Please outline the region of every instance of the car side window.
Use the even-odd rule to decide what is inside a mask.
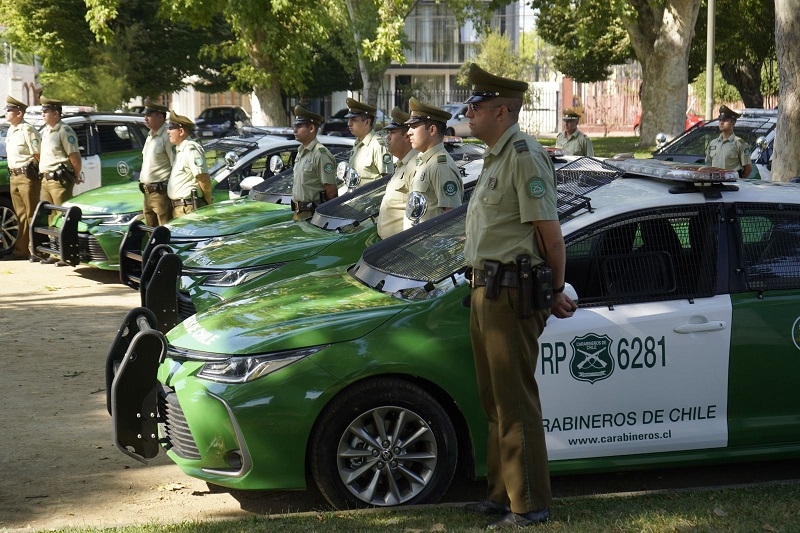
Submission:
[[[127,124],[115,123],[100,123],[96,124],[101,153],[105,154],[123,151],[129,151],[143,148],[136,134]]]
[[[70,124],[78,139],[79,149],[82,157],[95,155],[95,151],[90,141],[89,135],[90,131],[87,123],[81,123],[79,124]]]
[[[746,289],[755,291],[795,289],[800,288],[800,209],[793,205],[747,204],[736,204],[737,224],[740,252],[742,258]]]
[[[712,296],[715,292],[718,255],[719,216],[717,205],[696,207],[683,207],[628,214],[573,234],[567,241],[566,281],[572,284],[578,294],[581,306],[594,306]]]
[[[246,168],[241,171],[243,176],[260,176],[264,178],[270,177],[274,175],[269,166],[270,159],[275,155],[279,155],[283,162],[285,168],[291,167],[296,155],[296,151],[282,150],[284,151],[265,153],[257,158]]]

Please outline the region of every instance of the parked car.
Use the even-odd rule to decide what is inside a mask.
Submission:
[[[459,464],[473,477],[485,475],[486,422],[478,399],[468,332],[468,295],[463,254],[465,208],[461,207],[366,249],[357,265],[326,270],[269,285],[191,317],[164,336],[142,324],[153,319],[148,310],[135,310],[123,324],[131,330],[109,354],[110,401],[117,448],[144,461],[163,451],[188,474],[211,483],[239,489],[304,489],[308,472],[330,503],[336,507],[379,506],[434,502],[445,492]],[[800,456],[800,399],[796,393],[800,314],[800,185],[736,179],[736,172],[657,160],[611,161],[626,174],[613,182],[611,172],[565,166],[559,176],[559,210],[567,253],[566,282],[580,307],[571,319],[550,318],[542,336],[537,369],[552,473],[620,470]]]
[[[251,122],[250,117],[244,109],[238,106],[216,106],[209,107],[202,111],[195,121],[196,128],[194,134],[201,139],[238,135],[242,133],[244,127],[251,126]]]
[[[450,103],[441,107],[452,115],[451,119],[447,121],[445,135],[453,135],[463,137],[467,137],[471,136],[471,132],[469,128],[469,120],[466,116],[467,108],[467,104],[461,103]]]
[[[130,182],[142,167],[142,149],[149,130],[145,124],[142,115],[114,113],[88,113],[66,114],[66,107],[63,123],[72,127],[77,136],[82,160],[82,175],[84,182],[74,186],[74,194],[78,195],[105,185],[120,184]],[[10,253],[18,235],[18,221],[12,207],[7,169],[7,162],[4,158],[0,164],[0,229],[0,255]],[[25,118],[33,117],[32,123],[43,126],[43,122],[36,121],[34,112]]]
[[[250,176],[272,177],[271,160],[280,160],[282,168],[291,166],[299,145],[292,133],[281,130],[267,133],[259,129],[252,129],[247,137],[227,137],[214,140],[205,145],[207,161],[214,186],[215,203],[171,222],[170,228],[192,245],[197,242],[229,231],[233,232],[264,223],[272,217],[277,221],[292,218],[289,204],[259,201],[265,197],[249,197],[249,191],[241,191],[241,182]],[[142,196],[137,181],[115,187],[106,187],[74,198],[64,206],[79,206],[82,212],[82,220],[77,226],[80,262],[99,268],[114,270],[119,269],[119,252],[122,240],[132,222],[142,218]],[[349,153],[352,147],[352,139],[320,137],[321,141],[334,153]],[[215,219],[216,226],[206,225],[206,231],[195,229],[195,223]]]
[[[751,149],[751,157],[753,168],[749,179],[771,180],[771,156],[773,149],[777,116],[777,109],[744,109],[741,116],[736,122],[734,133],[748,143]],[[720,135],[718,119],[713,119],[693,128],[666,144],[657,149],[653,154],[654,158],[669,161],[697,163],[701,164],[705,162],[705,151],[709,142]]]

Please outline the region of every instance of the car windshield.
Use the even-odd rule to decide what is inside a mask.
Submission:
[[[675,154],[704,156],[708,143],[720,136],[718,120],[712,120],[701,126],[692,129],[665,146],[655,152],[653,154],[659,156]],[[734,133],[745,141],[752,148],[756,146],[756,140],[762,136],[766,136],[776,125],[776,117],[762,116],[743,116],[737,120],[734,129]]]
[[[441,294],[463,283],[466,264],[463,254],[467,203],[417,226],[374,244],[365,250],[360,260],[350,271],[351,275],[368,286],[404,299],[424,299]],[[622,170],[592,158],[580,158],[556,171],[559,220],[564,220],[581,212],[591,209],[591,199],[587,196],[590,192],[611,182],[625,174]]]
[[[231,152],[241,159],[244,155],[249,153],[258,148],[258,143],[252,140],[236,139],[229,137],[210,141],[203,145],[209,172],[212,178],[227,167],[225,156]]]
[[[235,113],[235,108],[208,108],[201,112],[198,118],[206,119],[210,119],[225,118],[230,119],[234,117]]]
[[[387,184],[390,179],[390,175],[373,181],[347,194],[324,203],[317,208],[310,222],[320,228],[328,230],[351,231],[358,226],[354,223],[362,222],[368,219],[377,217]]]

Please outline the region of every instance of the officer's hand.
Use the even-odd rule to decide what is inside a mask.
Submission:
[[[79,184],[85,182],[84,177],[82,172],[75,174],[75,184]]]
[[[567,295],[563,292],[554,294],[554,303],[551,309],[551,313],[558,318],[565,318],[572,317],[578,305]]]

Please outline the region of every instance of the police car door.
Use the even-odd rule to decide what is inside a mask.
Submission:
[[[100,159],[96,148],[94,136],[91,131],[92,125],[87,122],[71,122],[70,125],[77,135],[82,162],[81,175],[83,179],[82,183],[76,184],[73,190],[74,195],[96,188],[102,185]]]
[[[716,296],[719,241],[719,207],[711,204],[632,213],[565,237],[567,248],[567,281],[575,287],[582,306],[572,318],[561,320],[551,317],[543,334],[537,372],[540,390],[550,460],[626,455],[727,446],[728,355],[731,331],[731,307],[728,295]]]

